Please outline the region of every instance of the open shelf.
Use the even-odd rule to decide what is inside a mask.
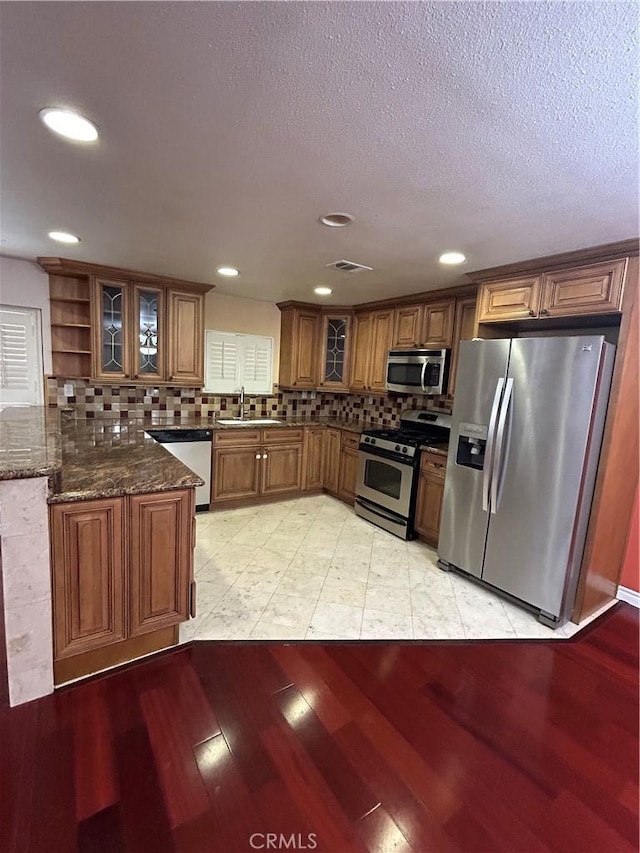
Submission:
[[[64,297],[50,296],[50,302],[57,302],[75,304],[89,304],[91,299],[87,298],[70,298]]]
[[[51,352],[56,353],[65,353],[70,354],[68,353],[87,355],[91,355],[91,350],[73,349],[56,349]]]

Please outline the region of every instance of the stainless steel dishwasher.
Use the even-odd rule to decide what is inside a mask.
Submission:
[[[204,480],[204,485],[195,489],[196,512],[209,510],[211,495],[212,437],[212,429],[175,429],[167,428],[146,430],[147,434],[153,438],[187,467]]]

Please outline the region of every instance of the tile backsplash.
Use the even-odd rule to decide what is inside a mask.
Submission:
[[[239,413],[239,397],[214,395],[195,388],[137,387],[110,385],[97,385],[85,380],[50,377],[47,381],[47,406],[75,410],[77,417],[90,419],[103,417],[142,418],[161,413],[168,418],[187,419],[196,416],[213,420],[219,416],[233,417]],[[371,422],[381,426],[392,426],[398,424],[402,410],[427,406],[425,398],[394,394],[381,397],[355,394],[316,393],[315,398],[310,398],[313,392],[283,391],[269,397],[249,396],[245,400],[249,416],[264,417],[299,417],[312,419],[334,417]],[[429,398],[428,406],[450,411],[451,401],[448,397]],[[72,381],[75,395],[67,398],[64,393],[64,384]]]

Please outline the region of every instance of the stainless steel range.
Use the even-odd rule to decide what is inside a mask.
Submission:
[[[413,539],[413,524],[419,467],[420,447],[424,444],[448,445],[451,419],[450,415],[430,410],[414,409],[402,413],[400,429],[364,430],[360,440],[359,468],[356,489],[355,514],[404,539]]]

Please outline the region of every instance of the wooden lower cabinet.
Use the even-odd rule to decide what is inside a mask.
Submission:
[[[338,493],[339,497],[345,501],[352,504],[355,502],[356,492],[356,486],[359,460],[358,455],[358,450],[343,447],[340,460],[339,488]]]
[[[339,490],[339,478],[341,447],[341,431],[336,429],[328,428],[325,433],[324,440],[324,449],[323,480],[325,489],[332,494],[337,495]]]
[[[359,435],[349,431],[343,430],[341,436],[341,445],[339,465],[338,490],[338,497],[348,503],[352,504],[355,502],[356,488],[359,460]]]
[[[125,561],[123,527],[123,498],[110,499],[52,505],[50,513],[51,555],[54,619],[54,657],[61,658],[92,650],[125,639]]]
[[[129,636],[135,636],[175,625],[189,618],[189,598],[191,575],[191,556],[194,545],[192,500],[181,491],[165,493],[133,496],[129,499],[129,547],[130,551],[129,592]]]
[[[416,531],[431,544],[437,546],[438,541],[445,479],[446,459],[432,454],[423,453],[419,478],[414,526]]]
[[[260,477],[262,453],[260,445],[245,447],[231,447],[215,448],[213,456],[213,500],[217,501],[259,497],[260,493]]]
[[[262,452],[261,494],[266,495],[281,494],[300,491],[303,486],[303,443],[297,443],[288,445],[265,445]]]
[[[303,433],[301,429],[280,429],[276,431],[264,430],[260,435],[260,443],[246,445],[246,437],[241,430],[223,432],[217,437],[213,455],[213,485],[212,494],[214,502],[249,500],[259,498],[298,492],[304,487],[304,448]],[[226,446],[234,441],[243,442],[241,446]],[[218,446],[221,441],[225,446]]]
[[[189,617],[193,578],[193,530],[194,498],[193,489],[182,489],[163,493],[55,504],[50,507],[51,562],[53,583],[53,612],[54,660],[60,660],[122,642],[148,632],[158,632],[176,625]]]
[[[306,472],[305,489],[321,489],[323,485],[323,449],[325,428],[319,428],[317,429],[307,429],[305,438],[306,448]]]

